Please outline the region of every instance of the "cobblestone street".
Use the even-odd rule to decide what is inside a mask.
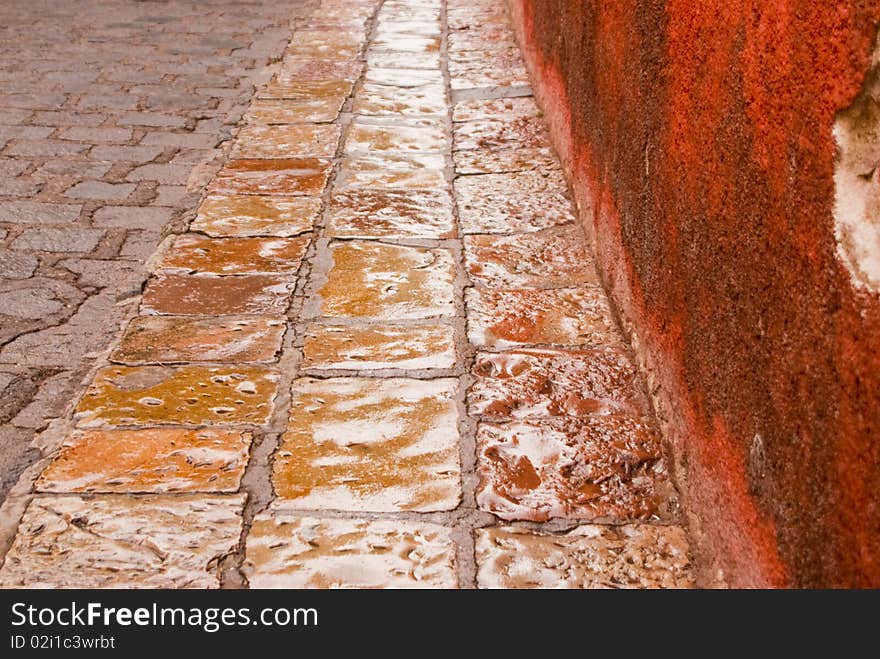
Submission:
[[[0,50],[0,377],[5,504],[0,511],[0,587],[297,588],[684,588],[695,584],[687,541],[662,439],[640,374],[600,281],[511,27],[506,3],[487,0],[336,0],[241,3],[229,1],[206,3],[86,3],[88,12],[41,2],[0,7],[0,31],[11,32],[41,11],[66,25],[64,34]]]

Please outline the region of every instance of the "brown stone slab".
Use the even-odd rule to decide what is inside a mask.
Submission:
[[[334,102],[340,98],[346,98],[351,92],[355,82],[343,79],[333,80],[305,80],[280,76],[275,76],[263,89],[257,92],[257,99],[264,99],[312,101],[323,99],[333,99]]]
[[[468,395],[469,413],[497,419],[546,418],[560,416],[583,417],[598,413],[605,414],[618,411],[641,417],[646,415],[648,407],[638,374],[625,351],[604,348],[590,350],[556,350],[522,349],[499,353],[478,352],[473,369],[476,380]]]
[[[322,207],[321,199],[313,197],[281,197],[246,195],[212,195],[207,197],[199,208],[197,217],[191,226],[191,230],[201,232],[213,237],[271,236],[288,237],[311,231]]]
[[[525,97],[492,99],[469,99],[456,103],[453,110],[453,122],[463,122],[479,120],[514,120],[529,117],[541,117],[542,113],[532,96]]]
[[[250,159],[230,160],[216,176],[209,189],[210,193],[266,195],[297,195],[314,196],[322,194],[333,164],[330,160],[311,158],[296,158],[294,159]]]
[[[310,237],[294,237],[288,238],[274,237],[212,238],[194,234],[183,234],[176,239],[173,245],[163,256],[157,270],[180,273],[228,275],[268,273],[273,274],[295,274],[310,243]]]
[[[29,504],[0,572],[0,588],[219,588],[219,560],[234,549],[240,539],[245,495],[209,496],[204,495],[131,497],[114,495],[85,498],[77,497],[38,497]]]
[[[450,510],[458,505],[461,496],[457,422],[458,416],[454,399],[457,380],[450,378],[432,380],[356,378],[337,378],[327,379],[301,378],[293,384],[290,420],[274,460],[273,484],[277,495],[276,505],[298,509],[325,509],[359,511],[429,511]]]
[[[344,160],[340,169],[339,182],[343,189],[354,188],[428,190],[448,189],[445,171],[445,158],[439,154],[410,154],[405,156],[393,154],[384,154],[376,157],[367,156],[349,157]]]
[[[352,111],[356,114],[377,116],[381,115],[406,116],[442,115],[447,113],[446,92],[442,85],[426,85],[410,88],[394,87],[372,83],[365,83],[356,95]]]
[[[692,587],[687,539],[683,530],[677,527],[645,525],[611,526],[584,525],[564,534],[555,535],[538,533],[519,528],[489,528],[476,530],[477,581],[480,588],[506,589],[551,588],[561,589],[656,588],[678,589]]]
[[[282,315],[286,312],[294,286],[294,281],[288,277],[272,275],[247,275],[231,277],[221,277],[210,275],[192,275],[160,274],[150,279],[141,304],[141,313],[146,314],[171,315],[235,315],[246,314],[269,315]]]
[[[599,345],[615,347],[621,345],[621,338],[613,320],[606,295],[599,286],[577,288],[562,288],[550,290],[530,289],[503,290],[471,289],[465,294],[468,313],[468,338],[475,346],[500,348],[524,345]]]
[[[284,56],[294,59],[315,59],[347,61],[356,59],[365,40],[365,33],[363,29],[356,31],[330,30],[296,30]]]
[[[358,327],[325,325],[312,325],[306,334],[303,350],[304,355],[303,368],[322,370],[336,369],[369,370],[394,368],[399,369],[449,369],[454,367],[456,359],[452,328],[442,325],[420,326],[405,326],[401,325]]]
[[[665,513],[664,502],[669,489],[660,438],[650,426],[629,416],[611,414],[578,419],[559,418],[550,420],[497,424],[481,423],[477,431],[479,485],[477,491],[477,503],[480,508],[508,520],[545,521],[552,518],[579,519],[610,523],[655,519]]]
[[[493,174],[458,177],[454,184],[459,207],[459,216],[464,233],[507,233],[530,232],[574,222],[571,203],[567,196],[564,180],[558,175],[548,175],[542,172],[528,171],[508,174]]]
[[[262,158],[275,159],[333,157],[336,152],[340,136],[340,127],[332,124],[299,124],[295,125],[246,125],[240,129],[232,150],[231,157],[237,159],[258,159]]]
[[[456,233],[452,209],[452,197],[447,191],[397,191],[350,190],[333,195],[327,219],[327,232],[331,237],[350,238],[427,238],[440,239],[453,237]]]
[[[252,588],[391,588],[456,588],[455,551],[450,529],[438,525],[401,520],[362,520],[299,518],[268,514],[261,514],[255,519],[247,540],[246,557],[243,570]]]
[[[455,150],[481,150],[507,148],[551,148],[550,135],[543,118],[529,117],[519,117],[502,120],[480,120],[456,123],[453,130]]]
[[[470,278],[477,286],[493,289],[532,288],[551,288],[580,285],[598,285],[599,281],[591,255],[585,244],[585,239],[580,230],[574,227],[508,236],[486,235],[471,235],[464,238],[465,265]]]
[[[418,127],[388,124],[372,124],[355,122],[350,125],[346,135],[345,154],[360,153],[372,154],[381,153],[401,153],[442,152],[446,149],[447,137],[444,130],[438,125]]]
[[[269,368],[250,366],[187,366],[172,368],[153,366],[108,366],[100,370],[77,406],[75,416],[80,427],[152,425],[265,424],[270,417],[278,387],[279,374]]]
[[[321,299],[321,315],[328,317],[355,317],[394,320],[454,315],[454,264],[450,250],[408,247],[360,241],[332,243],[330,249],[333,262],[327,281],[318,293]]]
[[[307,99],[287,100],[271,100],[257,99],[253,100],[244,117],[245,122],[252,124],[279,125],[313,123],[326,123],[333,122],[337,117],[345,101],[347,96],[342,94],[334,96],[325,96]]]
[[[37,480],[35,487],[39,492],[65,492],[170,493],[177,492],[234,492],[238,490],[247,461],[252,437],[250,433],[233,430],[209,429],[151,428],[138,430],[91,431],[75,433],[64,442],[58,455]]]
[[[142,316],[132,319],[119,346],[110,357],[112,361],[132,365],[155,364],[168,364],[184,362],[254,363],[274,361],[280,349],[286,326],[284,318],[258,317],[207,317]]]
[[[548,148],[518,148],[512,147],[487,150],[470,150],[453,152],[455,170],[458,175],[485,174],[496,174],[535,171],[544,176],[554,175],[561,176],[562,168],[554,152]]]
[[[338,80],[357,81],[363,70],[363,62],[354,60],[348,61],[343,61],[323,59],[305,59],[285,58],[279,77],[301,81],[319,81]]]

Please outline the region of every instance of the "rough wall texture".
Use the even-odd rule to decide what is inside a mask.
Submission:
[[[858,96],[870,64],[880,16],[879,3],[855,0],[732,0],[722,3],[695,3],[690,0],[540,0],[511,0],[517,30],[605,278],[645,363],[665,425],[676,449],[679,476],[702,553],[732,586],[880,586],[880,301],[876,292],[857,287],[837,255],[834,226],[835,115]]]

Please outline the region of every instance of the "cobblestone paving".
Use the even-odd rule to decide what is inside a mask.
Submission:
[[[9,548],[0,572],[1,586],[522,588],[685,587],[691,585],[688,548],[646,395],[576,225],[566,186],[507,21],[505,3],[476,0],[326,0],[299,22],[274,76],[256,92],[221,169],[190,189],[207,191],[194,218],[181,215],[170,242],[151,259],[147,287],[120,298],[135,313],[111,349],[103,352],[81,396],[57,384],[51,396],[74,406],[33,445],[44,457],[21,478],[0,513]],[[195,157],[175,166],[175,157],[77,183],[48,214],[13,206],[36,226],[14,231],[9,268],[31,277],[30,249],[100,249],[113,227],[156,234],[137,243],[145,255],[158,240],[154,203],[120,211],[133,198],[154,200]],[[194,96],[125,106],[127,121],[98,121],[83,135],[130,142],[128,125],[189,125],[179,109],[199,100]],[[86,293],[60,279],[47,278],[39,289],[10,288],[22,323],[34,322],[66,294],[82,303]],[[10,140],[11,155],[31,153],[53,166],[88,149],[52,131]],[[106,252],[104,278],[120,280],[118,253]],[[157,144],[203,132],[147,132]],[[98,276],[79,254],[81,278]],[[35,195],[20,171],[22,197]],[[119,316],[101,314],[103,324],[118,322]]]

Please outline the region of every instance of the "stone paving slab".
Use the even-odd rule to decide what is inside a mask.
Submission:
[[[286,237],[298,235],[312,230],[315,220],[322,208],[321,200],[311,197],[284,197],[241,195],[213,195],[206,198],[200,207],[196,218],[190,227],[194,231],[199,231],[213,237],[273,236]]]
[[[185,234],[178,237],[157,267],[158,271],[195,274],[232,275],[265,274],[296,274],[310,242],[308,237],[283,238],[279,237],[208,238],[197,234]]]
[[[248,458],[252,435],[244,431],[203,428],[198,430],[150,428],[135,430],[89,431],[76,433],[65,440],[58,455],[36,482],[35,489],[42,492],[67,493],[75,492],[108,493],[234,492],[238,490]]]
[[[320,195],[323,191],[330,173],[331,162],[325,159],[311,158],[289,158],[285,159],[246,159],[232,160],[218,173],[209,189],[211,193],[230,194],[279,195]]]
[[[540,534],[514,528],[478,529],[476,543],[479,588],[562,588],[566,589],[603,588],[688,588],[693,585],[688,572],[687,541],[683,531],[676,527],[642,525],[634,526],[603,526],[587,525],[561,535]]]
[[[483,174],[501,174],[531,171],[536,171],[544,175],[561,174],[561,167],[555,155],[550,148],[501,148],[489,150],[474,150],[456,151],[453,155],[454,164],[456,173],[460,175]]]
[[[289,100],[267,99],[261,99],[253,102],[244,117],[247,122],[253,124],[278,125],[305,124],[311,122],[329,123],[336,119],[345,101],[345,96],[340,94],[313,98]]]
[[[344,188],[434,190],[446,188],[445,163],[444,158],[438,154],[423,154],[402,155],[386,154],[375,156],[361,156],[351,157],[344,160],[340,169],[340,180]]]
[[[454,562],[454,548],[449,529],[435,524],[401,521],[296,518],[286,519],[270,515],[262,515],[254,521],[248,540],[245,570],[251,588],[457,588]]]
[[[303,347],[303,367],[315,370],[347,369],[352,370],[374,370],[391,368],[415,370],[426,369],[452,369],[456,363],[456,351],[450,327],[439,325],[417,326],[391,325],[360,327],[325,325],[313,325],[306,335]]]
[[[451,195],[444,191],[400,191],[353,190],[334,194],[327,218],[328,235],[337,238],[419,238],[442,239],[454,237],[456,230],[452,210],[453,204]]]
[[[142,313],[149,314],[184,315],[232,315],[253,314],[278,316],[285,313],[289,303],[289,296],[295,286],[290,277],[264,274],[227,277],[208,275],[190,275],[160,274],[151,279],[144,294],[141,309]]]
[[[231,154],[232,159],[256,159],[261,158],[274,159],[297,158],[329,158],[335,155],[340,135],[340,126],[329,124],[300,124],[296,125],[250,125],[242,128]]]
[[[278,497],[275,505],[299,509],[323,509],[384,512],[409,510],[426,511],[451,510],[460,500],[460,472],[458,451],[457,410],[453,399],[457,381],[448,378],[433,380],[352,378],[319,379],[305,378],[294,382],[289,424],[274,461],[273,483]]]
[[[72,496],[34,499],[27,508],[18,533],[0,571],[0,588],[219,588],[218,566],[220,558],[235,548],[241,532],[244,495],[171,497],[165,496],[133,498],[114,495],[86,499]]]

